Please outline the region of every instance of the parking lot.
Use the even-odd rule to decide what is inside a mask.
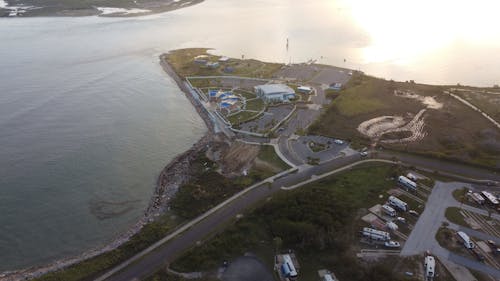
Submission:
[[[288,141],[292,149],[297,155],[301,159],[305,162],[308,162],[309,159],[319,159],[319,162],[327,161],[337,157],[341,156],[341,151],[348,148],[348,142],[340,141],[343,143],[335,143],[336,139],[320,136],[301,136],[296,139]]]
[[[241,130],[252,132],[263,132],[267,131],[273,127],[286,117],[293,109],[295,105],[287,104],[276,106],[271,106],[265,111],[263,115],[254,120],[244,123],[240,125]]]

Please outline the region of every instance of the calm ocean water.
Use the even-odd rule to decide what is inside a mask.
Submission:
[[[360,69],[370,74],[401,80],[413,79],[419,82],[453,84],[458,83],[489,86],[500,81],[500,75],[496,68],[500,63],[500,37],[497,32],[472,44],[465,40],[468,34],[434,45],[435,40],[418,48],[417,42],[426,41],[425,32],[416,34],[418,40],[410,47],[407,41],[399,47],[398,41],[390,42],[391,49],[381,43],[392,34],[376,34],[357,7],[342,1],[302,1],[290,6],[290,1],[244,1],[210,0],[190,8],[169,13],[139,18],[48,18],[0,19],[0,271],[46,263],[55,259],[73,255],[108,242],[134,224],[141,216],[153,191],[158,173],[174,156],[190,147],[207,130],[185,97],[158,66],[158,55],[170,49],[185,47],[214,47],[216,52],[238,57],[244,56],[279,62],[315,60],[319,62]],[[290,39],[289,54],[285,49],[286,38]]]

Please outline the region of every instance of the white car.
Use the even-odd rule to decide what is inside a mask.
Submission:
[[[344,142],[342,140],[336,139],[335,138],[334,143],[340,145],[344,144]]]
[[[360,156],[364,157],[368,156],[368,152],[366,151],[362,151],[361,153],[360,151]]]
[[[398,248],[400,247],[400,243],[396,241],[389,241],[384,243],[385,247],[390,248]]]

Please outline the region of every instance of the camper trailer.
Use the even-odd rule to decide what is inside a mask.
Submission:
[[[405,213],[408,209],[408,204],[405,202],[394,196],[389,196],[388,201],[388,202],[390,205],[395,207],[402,211],[405,211]]]
[[[435,260],[433,256],[428,255],[428,256],[425,257],[424,262],[425,272],[425,276],[427,280],[434,278],[435,274]]]
[[[396,212],[391,206],[384,204],[382,207],[382,211],[386,214],[392,217],[395,217],[397,215]]]
[[[473,242],[471,241],[469,236],[465,233],[461,231],[459,231],[458,230],[457,235],[463,242],[463,245],[468,249],[473,249],[475,246]]]
[[[417,187],[417,184],[413,181],[404,176],[399,176],[398,179],[398,184],[407,190],[412,191],[416,191]]]
[[[390,241],[390,234],[387,232],[382,231],[373,229],[372,228],[364,227],[361,233],[363,236],[372,240],[383,241]]]

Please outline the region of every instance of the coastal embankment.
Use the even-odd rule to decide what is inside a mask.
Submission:
[[[30,279],[38,277],[50,272],[58,271],[83,261],[113,250],[119,247],[132,238],[135,234],[139,233],[146,224],[153,221],[167,209],[169,201],[176,192],[180,186],[189,181],[189,174],[191,163],[199,154],[203,149],[213,141],[215,134],[208,113],[200,103],[201,102],[193,97],[188,87],[183,80],[173,69],[166,60],[165,55],[160,55],[160,63],[163,69],[176,83],[192,104],[205,123],[208,129],[206,134],[194,144],[191,148],[172,159],[159,174],[156,187],[153,195],[147,208],[142,218],[124,233],[108,244],[85,252],[80,255],[55,261],[47,265],[19,270],[0,273],[0,281],[17,281]]]

